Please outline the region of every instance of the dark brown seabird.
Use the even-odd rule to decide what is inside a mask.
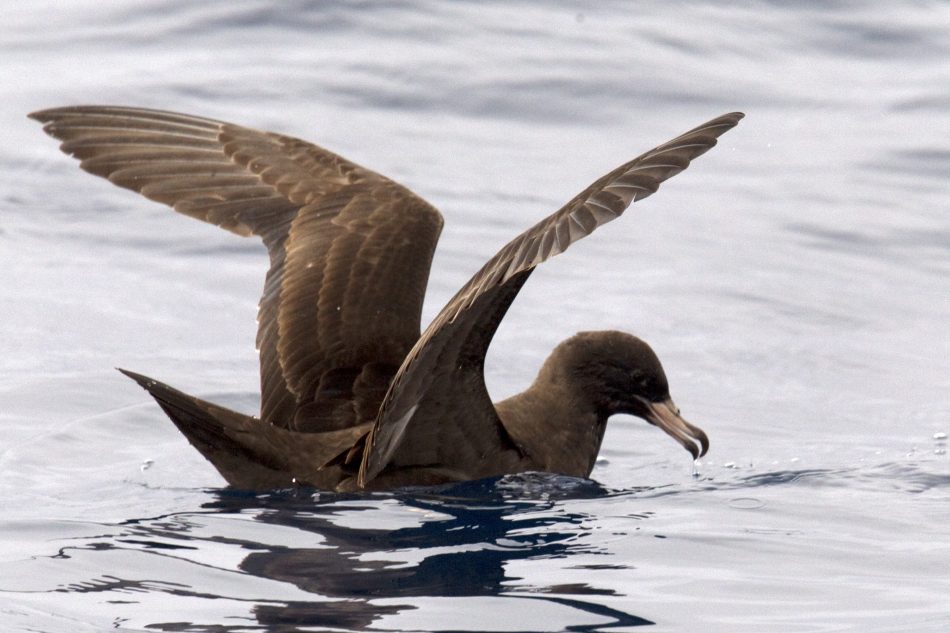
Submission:
[[[545,471],[587,478],[592,470],[610,415],[632,413],[663,429],[697,458],[709,449],[706,433],[684,420],[670,398],[667,380],[658,358],[644,341],[619,331],[581,332],[556,347],[527,391],[493,405],[483,379],[484,358],[498,324],[536,266],[623,213],[630,204],[654,193],[662,182],[680,172],[744,117],[740,112],[722,115],[624,164],[598,179],[556,212],[524,231],[493,256],[458,292],[420,335],[421,309],[433,254],[444,220],[435,208],[397,183],[303,140],[188,115],[132,107],[76,106],[31,113],[87,171],[186,214],[244,236],[258,235],[269,250],[270,262],[259,307],[257,343],[260,355],[262,399],[259,419],[187,395],[153,379],[121,369],[155,398],[177,427],[233,487],[268,490],[297,484],[339,490],[437,484],[528,471]]]

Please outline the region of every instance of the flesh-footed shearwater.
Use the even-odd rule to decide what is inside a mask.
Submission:
[[[622,213],[716,144],[716,138],[738,124],[742,113],[722,115],[604,174],[560,209],[511,240],[464,285],[420,335],[421,310],[432,258],[444,219],[434,207],[404,187],[320,147],[295,138],[183,114],[131,107],[75,106],[31,113],[85,170],[186,214],[244,236],[260,236],[271,258],[259,307],[257,345],[260,354],[262,399],[259,418],[239,413],[181,392],[146,376],[120,369],[150,393],[185,436],[233,487],[260,490],[302,485],[340,490],[439,484],[527,471],[544,471],[586,478],[591,473],[610,415],[632,413],[661,428],[697,458],[709,449],[707,434],[682,418],[670,397],[666,376],[656,354],[639,338],[617,331],[582,332],[558,345],[544,363],[534,383],[524,392],[493,405],[484,383],[484,358],[496,328],[535,267]]]

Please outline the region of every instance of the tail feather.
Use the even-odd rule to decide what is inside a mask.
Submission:
[[[350,475],[336,465],[327,465],[334,457],[348,450],[369,431],[370,423],[338,431],[322,433],[305,433],[290,431],[184,393],[154,379],[120,368],[119,371],[147,390],[191,444],[212,464],[231,486],[242,489],[257,490],[284,488],[299,484],[331,490]]]
[[[120,372],[132,379],[151,394],[180,431],[197,450],[215,466],[228,483],[239,488],[286,487],[291,485],[291,479],[286,473],[282,473],[280,465],[264,451],[256,450],[248,435],[261,422],[254,418],[188,395],[154,379],[120,368]]]

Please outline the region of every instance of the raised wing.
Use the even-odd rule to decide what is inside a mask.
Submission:
[[[432,257],[443,219],[437,210],[405,188],[324,149],[298,139],[193,116],[139,108],[99,106],[78,106],[41,111],[29,115],[43,123],[45,131],[61,141],[63,151],[79,159],[83,169],[184,213],[242,235],[259,235],[267,247],[271,262],[259,308],[258,346],[261,360],[262,419],[282,427],[307,431],[329,431],[373,419],[391,378],[419,336],[421,309]]]
[[[602,225],[620,216],[629,205],[654,193],[662,182],[685,169],[691,161],[715,146],[718,137],[739,123],[742,113],[730,113],[714,119],[650,151],[603,176],[557,211],[513,239],[483,266],[442,309],[407,356],[391,386],[363,452],[359,483],[365,486],[382,472],[425,468],[439,471],[447,478],[476,478],[502,473],[523,456],[500,422],[485,388],[483,370],[485,354],[499,322],[534,268]]]

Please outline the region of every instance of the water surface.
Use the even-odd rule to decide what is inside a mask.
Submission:
[[[53,3],[6,7],[0,41],[3,142],[0,146],[0,341],[0,622],[10,631],[288,631],[321,630],[452,631],[942,631],[950,629],[950,471],[946,435],[950,430],[950,92],[950,8],[944,3],[902,3],[874,11],[853,3],[402,3],[141,2]],[[660,192],[532,276],[498,333],[488,361],[489,387],[498,399],[525,387],[552,346],[578,330],[615,328],[637,333],[658,350],[683,413],[711,434],[712,452],[694,469],[679,446],[637,419],[619,417],[610,427],[592,482],[529,475],[427,491],[345,496],[301,490],[254,496],[230,491],[139,388],[111,368],[128,367],[236,409],[255,411],[258,381],[253,318],[267,260],[263,246],[180,216],[83,173],[25,115],[34,109],[80,103],[114,103],[180,110],[307,138],[404,183],[440,208],[446,218],[423,317],[427,320],[497,248],[612,167],[724,111],[743,110],[748,118]]]

